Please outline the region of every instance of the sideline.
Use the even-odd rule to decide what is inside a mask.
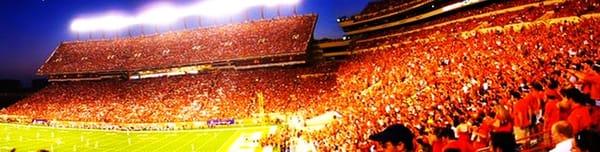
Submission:
[[[245,127],[238,127],[214,128],[199,129],[187,130],[175,130],[153,131],[132,131],[110,130],[91,129],[71,128],[62,128],[43,126],[23,125],[19,124],[1,123],[0,122],[0,126],[8,126],[20,128],[31,128],[52,129],[56,130],[77,131],[99,132],[120,133],[118,134],[134,133],[132,134],[141,133],[169,133],[190,132],[204,132],[225,131],[233,131],[251,129],[259,129],[268,128],[273,126],[275,125],[265,125],[261,126]]]

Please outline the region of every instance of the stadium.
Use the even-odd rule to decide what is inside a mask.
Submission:
[[[600,0],[371,0],[357,12],[331,20],[344,35],[328,39],[315,37],[323,14],[300,11],[303,1],[293,0],[220,1],[207,0],[178,7],[163,5],[133,16],[107,15],[73,19],[69,27],[75,39],[61,40],[34,73],[48,81],[47,85],[0,108],[0,151],[177,151],[255,151],[298,152],[327,151],[476,152],[600,151],[600,66]],[[210,20],[231,12],[231,16],[243,17],[242,21],[208,25]],[[162,31],[163,21],[181,26]],[[278,12],[273,16],[265,15],[265,9]],[[3,98],[11,95],[0,90]],[[243,11],[252,8],[260,11]]]

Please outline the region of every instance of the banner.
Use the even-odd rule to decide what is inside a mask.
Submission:
[[[231,125],[235,123],[234,119],[211,119],[207,121],[207,123],[209,126],[224,125]]]
[[[48,123],[48,120],[46,119],[32,119],[32,124],[39,125],[44,125]]]

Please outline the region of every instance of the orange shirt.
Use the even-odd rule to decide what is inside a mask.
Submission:
[[[531,121],[529,121],[529,105],[527,101],[523,99],[518,101],[515,103],[513,111],[514,125],[520,127],[525,127],[530,125]]]
[[[557,101],[561,101],[562,99],[560,96],[558,91],[556,90],[555,90],[549,89],[551,90],[546,90],[546,95],[548,98],[549,101],[550,100],[552,99],[549,99],[550,96],[552,96],[556,99],[553,100]]]
[[[541,107],[539,101],[540,100],[543,98],[543,93],[539,92],[535,92],[537,93],[531,93],[526,96],[523,100],[525,100],[528,105],[530,110],[533,111],[539,111]]]
[[[567,119],[567,120],[573,127],[573,132],[578,132],[584,129],[589,127],[591,124],[591,119],[589,111],[589,107],[584,106],[576,104],[572,109],[573,109]]]
[[[485,147],[489,144],[490,134],[493,128],[494,119],[492,119],[488,117],[485,117],[483,121],[479,128],[478,127],[477,133],[481,135],[480,136],[477,141],[474,142],[474,147],[477,148],[481,148]]]
[[[487,138],[489,138],[489,136],[493,128],[493,124],[495,120],[489,117],[485,117],[482,123],[477,131],[480,134],[486,137]]]
[[[552,125],[553,124],[558,121],[560,120],[560,112],[558,106],[558,101],[554,100],[547,102],[544,109],[544,121],[545,119],[544,126],[544,130],[550,130]]]
[[[595,100],[600,100],[600,75],[598,74],[587,74],[583,80],[583,92],[586,93],[590,94],[590,97]]]

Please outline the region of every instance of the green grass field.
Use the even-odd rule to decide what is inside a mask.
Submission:
[[[181,152],[187,152],[196,151],[200,152],[229,151],[256,151],[261,149],[257,143],[244,140],[248,138],[253,139],[263,137],[274,127],[265,126],[261,127],[231,128],[206,129],[198,130],[172,131],[162,131],[124,132],[78,129],[67,129],[9,124],[0,124],[0,152],[8,151],[14,147],[19,152],[35,151],[42,149],[61,152],[68,151],[104,151],[119,152],[123,151],[134,152],[164,152],[168,151]]]

